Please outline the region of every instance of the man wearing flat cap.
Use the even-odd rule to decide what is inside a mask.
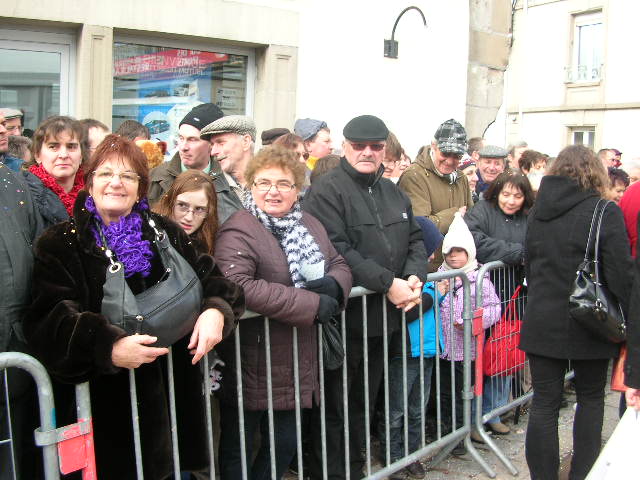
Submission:
[[[22,159],[12,156],[8,153],[9,147],[9,134],[7,126],[7,122],[1,108],[0,111],[0,163],[4,164],[7,167],[15,172],[19,172],[23,161]]]
[[[6,128],[9,136],[21,136],[23,133],[23,119],[24,117],[23,112],[17,109],[9,108],[0,108],[0,113],[4,116],[6,123]]]
[[[398,329],[402,310],[411,311],[420,301],[423,282],[426,278],[428,263],[420,228],[414,218],[410,201],[394,183],[383,177],[386,140],[390,131],[381,119],[370,115],[362,115],[349,121],[344,128],[343,156],[338,166],[321,177],[312,185],[305,198],[303,208],[321,221],[337,251],[343,256],[351,268],[355,286],[360,286],[378,293],[367,298],[366,331],[363,323],[362,298],[350,299],[346,312],[347,349],[346,354],[349,396],[349,416],[350,466],[351,478],[362,478],[364,462],[361,454],[365,429],[364,406],[367,397],[371,412],[381,382],[384,361],[383,346],[383,302],[386,302],[388,336]],[[325,372],[326,409],[328,474],[330,479],[345,477],[344,465],[334,459],[344,458],[342,391],[342,373],[339,369]],[[322,478],[320,438],[313,437],[312,442],[312,458],[310,469],[312,478]],[[366,398],[364,387],[364,354],[368,355],[369,390]],[[367,331],[368,351],[363,353],[363,336]]]
[[[295,120],[294,129],[294,133],[302,138],[306,149],[309,155],[306,163],[309,170],[313,170],[318,159],[330,154],[332,149],[332,144],[330,135],[330,131],[325,121],[308,118]]]
[[[508,151],[501,147],[493,145],[486,145],[479,150],[479,158],[477,164],[478,181],[476,185],[476,192],[482,199],[482,194],[487,190],[489,186],[506,167],[506,159],[508,155]]]
[[[232,190],[217,160],[211,156],[211,149],[209,141],[200,138],[201,130],[209,124],[222,117],[224,113],[217,105],[210,103],[204,103],[193,108],[180,122],[178,133],[178,151],[169,162],[162,163],[150,171],[150,183],[148,197],[151,204],[157,202],[163,194],[167,192],[179,174],[190,169],[197,169],[209,174],[213,179],[217,197],[217,209],[219,224],[223,223],[228,217],[236,211],[243,208],[241,200]]]
[[[210,141],[211,154],[219,161],[228,183],[238,196],[242,197],[245,185],[244,173],[249,162],[253,156],[256,136],[256,129],[254,121],[250,117],[241,115],[230,115],[221,118],[206,126],[201,132],[201,138]]]
[[[467,137],[466,132],[462,125],[454,119],[449,119],[441,124],[437,129],[430,145],[423,147],[415,162],[406,169],[399,181],[398,185],[410,198],[414,214],[418,216],[425,216],[435,223],[443,235],[447,233],[456,212],[465,213],[467,208],[472,206],[473,202],[467,178],[458,168],[462,157],[467,152]],[[436,251],[434,262],[430,264],[430,271],[435,271],[443,262],[442,254],[440,248]]]

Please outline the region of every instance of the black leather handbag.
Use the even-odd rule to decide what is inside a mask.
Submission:
[[[614,343],[620,343],[626,340],[626,327],[624,315],[619,303],[600,279],[599,248],[600,232],[603,213],[610,201],[600,199],[596,205],[592,219],[584,258],[578,269],[569,300],[569,312],[572,318],[598,339]],[[592,259],[589,253],[594,233],[595,239],[594,254]]]
[[[336,318],[332,318],[330,321],[322,325],[322,338],[323,360],[323,365],[325,370],[336,370],[342,366],[344,359],[344,352],[341,333],[339,324],[336,320]]]

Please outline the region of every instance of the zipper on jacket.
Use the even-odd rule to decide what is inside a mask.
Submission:
[[[380,215],[378,210],[376,201],[373,195],[372,188],[370,185],[368,189],[371,199],[373,203],[379,230],[381,231],[385,246],[387,250],[388,255],[391,260],[391,266],[394,262],[393,254],[393,250],[385,233],[383,224],[382,223]]]

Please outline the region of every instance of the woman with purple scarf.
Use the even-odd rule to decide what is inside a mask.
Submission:
[[[63,425],[74,421],[73,384],[90,381],[97,469],[103,479],[134,479],[136,472],[129,392],[129,368],[135,371],[144,474],[146,478],[167,478],[173,470],[167,375],[169,346],[172,351],[180,460],[182,471],[199,471],[208,466],[203,394],[199,360],[233,330],[236,320],[244,309],[243,289],[222,276],[210,255],[198,255],[184,230],[166,218],[150,212],[146,199],[149,181],[146,157],[132,142],[111,134],[97,148],[86,170],[85,190],[78,195],[71,219],[46,230],[36,244],[32,307],[24,323],[25,334],[34,354],[47,368],[55,383],[58,423]]]

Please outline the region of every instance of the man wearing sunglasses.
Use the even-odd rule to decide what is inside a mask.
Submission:
[[[436,224],[442,234],[446,234],[453,220],[455,212],[459,211],[464,214],[473,204],[471,193],[466,176],[458,170],[459,163],[467,148],[467,135],[463,126],[454,119],[449,119],[439,126],[430,145],[422,148],[416,160],[404,173],[401,177],[398,185],[409,197],[411,201],[414,215],[427,217]],[[430,266],[430,271],[436,271],[443,261],[441,249],[435,251],[435,260]]]
[[[338,166],[321,177],[312,185],[305,198],[303,208],[322,222],[334,246],[348,263],[353,275],[353,284],[382,294],[367,296],[366,334],[369,342],[366,353],[362,349],[364,331],[362,308],[362,298],[351,299],[346,310],[347,354],[346,360],[348,367],[350,464],[351,478],[362,478],[364,462],[361,452],[365,439],[365,403],[368,398],[371,413],[382,378],[384,358],[383,302],[386,302],[388,339],[399,327],[402,311],[410,311],[420,302],[423,282],[426,278],[428,263],[420,228],[414,219],[409,199],[394,183],[383,177],[386,141],[389,132],[383,121],[375,116],[363,115],[350,120],[344,128],[343,156]],[[344,459],[342,369],[325,371],[326,441],[329,479],[345,478],[345,465],[336,459]],[[312,429],[310,474],[312,478],[322,478],[319,412],[312,416]],[[369,387],[367,397],[364,388],[364,356],[368,357]]]

